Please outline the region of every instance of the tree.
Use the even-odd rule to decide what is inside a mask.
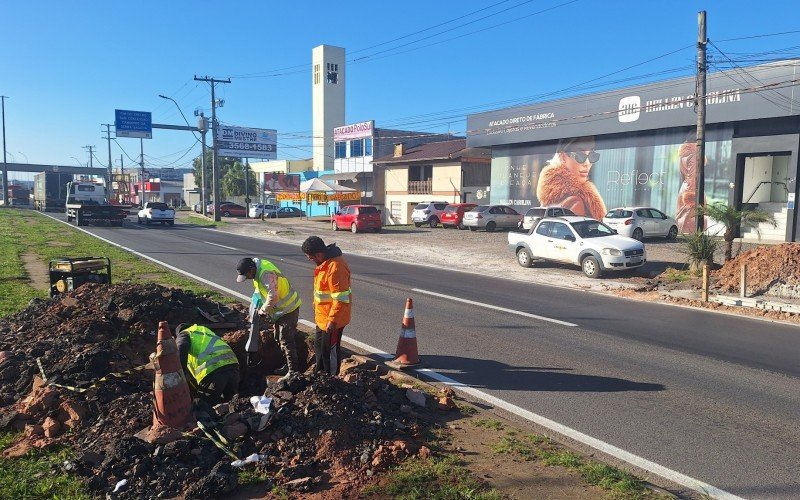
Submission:
[[[723,237],[725,244],[725,262],[729,261],[732,257],[732,250],[733,242],[737,233],[741,229],[755,228],[762,223],[769,223],[776,228],[776,222],[773,214],[757,209],[750,209],[738,210],[734,207],[720,202],[715,202],[702,207],[698,206],[698,218],[706,215],[710,218],[720,223],[724,226],[725,230]]]
[[[237,160],[227,171],[222,179],[221,184],[222,192],[225,197],[229,197],[245,195],[245,166]],[[248,169],[247,196],[255,195],[258,191],[257,178],[254,172]]]
[[[212,184],[213,166],[212,168],[213,154],[211,148],[207,148],[206,153],[206,160],[205,165],[206,169],[206,183],[209,195],[210,197],[210,188]],[[228,170],[235,162],[239,161],[239,158],[227,157],[218,157],[219,168],[220,172],[220,179],[224,178]],[[201,158],[200,154],[193,160],[193,164],[195,184],[197,188],[201,188],[202,173]]]

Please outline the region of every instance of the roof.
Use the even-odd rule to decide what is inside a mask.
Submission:
[[[482,158],[491,159],[491,151],[487,148],[466,148],[466,139],[456,139],[454,140],[427,143],[408,148],[404,152],[403,156],[387,156],[376,159],[371,162],[374,164],[382,164],[386,165],[412,162],[427,161],[439,161],[457,159],[464,157],[475,158]]]

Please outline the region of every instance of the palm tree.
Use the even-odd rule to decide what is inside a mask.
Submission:
[[[727,263],[732,257],[732,248],[735,237],[739,229],[757,228],[760,223],[770,223],[774,228],[777,225],[773,214],[759,209],[748,209],[738,210],[733,206],[720,202],[716,202],[707,205],[698,207],[698,217],[706,215],[710,218],[722,224],[725,228],[723,239],[725,243],[725,253],[724,258]]]

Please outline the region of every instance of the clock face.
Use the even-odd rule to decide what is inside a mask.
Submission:
[[[338,73],[335,71],[328,71],[327,74],[327,79],[328,83],[335,84],[339,83],[338,82]]]

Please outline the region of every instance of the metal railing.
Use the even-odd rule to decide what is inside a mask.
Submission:
[[[432,194],[432,178],[427,180],[419,181],[408,181],[408,194]]]

